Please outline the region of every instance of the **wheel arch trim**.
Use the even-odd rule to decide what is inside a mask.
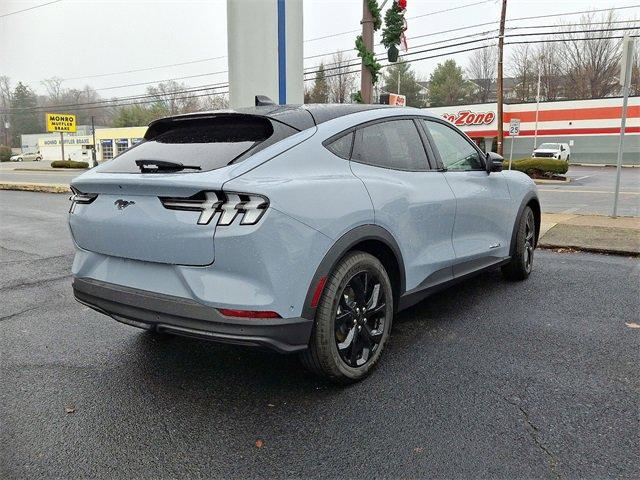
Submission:
[[[399,272],[399,296],[405,292],[405,278],[406,280],[404,261],[398,244],[392,234],[387,230],[379,225],[371,224],[366,224],[354,228],[343,235],[336,241],[325,255],[316,270],[308,289],[302,312],[302,317],[310,319],[314,318],[316,308],[311,306],[316,287],[321,278],[330,274],[340,260],[346,254],[353,249],[353,247],[365,241],[372,240],[380,242],[390,249],[395,257]]]
[[[518,228],[521,217],[526,206],[528,206],[532,201],[536,203],[538,207],[538,212],[541,212],[539,199],[535,192],[529,191],[523,198],[519,206],[518,210],[512,230],[509,253],[511,257],[515,254],[516,242]],[[536,219],[536,245],[539,239],[541,219],[539,215]],[[534,217],[536,216],[536,212],[534,210]]]

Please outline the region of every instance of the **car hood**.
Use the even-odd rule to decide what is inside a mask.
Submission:
[[[538,149],[534,150],[534,153],[560,153],[560,150],[554,149]]]

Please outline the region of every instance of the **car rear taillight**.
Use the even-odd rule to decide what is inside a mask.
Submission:
[[[186,198],[174,197],[160,197],[160,200],[165,208],[175,210],[199,211],[200,215],[197,221],[198,225],[207,225],[216,213],[220,213],[217,224],[223,226],[231,225],[237,216],[241,215],[240,225],[253,225],[257,223],[265,212],[269,204],[268,199],[260,195],[244,193],[206,191]]]
[[[69,212],[74,214],[75,206],[78,204],[89,204],[93,202],[97,198],[98,194],[90,193],[85,193],[81,192],[77,189],[72,186],[71,185],[71,189],[73,193],[69,198],[72,203]]]

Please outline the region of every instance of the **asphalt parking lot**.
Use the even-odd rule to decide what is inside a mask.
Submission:
[[[172,478],[176,477],[273,478],[430,478],[636,478],[640,469],[640,327],[640,270],[637,259],[612,256],[537,251],[533,276],[525,283],[505,283],[498,273],[487,273],[435,296],[398,316],[381,365],[368,380],[345,389],[331,385],[308,375],[293,357],[175,337],[156,337],[120,324],[75,302],[70,289],[71,243],[65,220],[68,203],[65,195],[0,191],[0,435],[0,478]]]

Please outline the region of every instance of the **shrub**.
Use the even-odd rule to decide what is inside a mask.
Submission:
[[[567,161],[563,160],[548,158],[524,158],[526,159],[514,160],[512,163],[512,169],[520,171],[530,176],[536,175],[541,176],[562,175],[567,173],[569,165]],[[509,166],[509,161],[505,160],[502,167],[506,170]]]
[[[12,154],[11,152],[11,148],[7,146],[0,145],[0,162],[8,162]]]
[[[67,160],[65,161],[51,161],[51,168],[70,168],[85,169],[89,167],[89,165],[87,162]]]

